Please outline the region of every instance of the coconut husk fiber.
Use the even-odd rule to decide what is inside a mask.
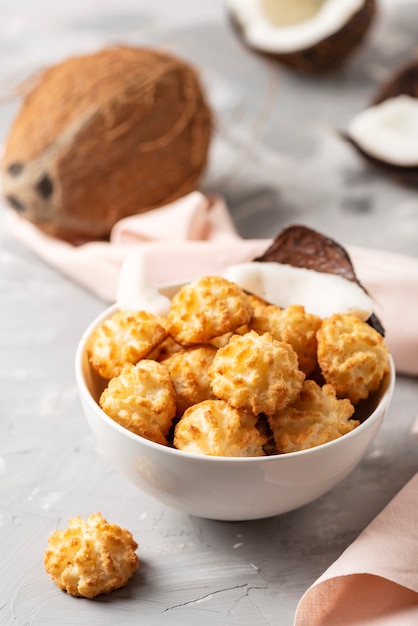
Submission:
[[[252,50],[269,59],[277,62],[297,72],[310,75],[318,75],[336,72],[347,62],[349,58],[362,43],[376,17],[376,0],[364,0],[360,9],[337,31],[326,38],[307,48],[288,53],[284,52],[276,53],[254,48]],[[235,17],[230,15],[231,22],[240,39],[244,41],[241,25]]]
[[[115,222],[124,217],[150,210],[179,198],[196,188],[206,166],[212,131],[212,115],[196,70],[182,60],[164,52],[146,48],[120,46],[103,49],[88,55],[72,57],[41,72],[25,95],[20,109],[10,129],[2,165],[4,195],[11,206],[46,233],[76,243],[88,240],[106,238]]]

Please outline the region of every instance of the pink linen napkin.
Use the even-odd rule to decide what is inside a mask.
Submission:
[[[294,626],[417,626],[418,619],[418,474],[416,474],[359,536],[312,586],[305,593],[300,601],[295,615]]]
[[[196,190],[179,200],[155,210],[123,219],[114,226],[109,242],[91,242],[77,247],[46,235],[14,212],[9,212],[11,232],[42,258],[70,278],[107,302],[114,302],[120,269],[125,258],[135,250],[143,255],[150,278],[158,285],[171,282],[192,280],[204,274],[216,274],[232,264],[249,261],[264,252],[271,243],[271,239],[242,239],[234,226],[227,207],[221,197],[209,198]],[[392,353],[398,372],[418,376],[418,258],[381,251],[356,247],[347,247],[359,278],[376,302],[376,313],[386,329],[386,341]]]
[[[148,273],[152,281],[158,285],[174,282],[192,280],[202,275],[221,271],[230,264],[248,261],[264,251],[268,244],[269,240],[243,240],[237,233],[225,204],[221,198],[209,198],[198,192],[192,193],[168,205],[149,212],[122,219],[113,227],[109,242],[96,241],[76,246],[46,235],[29,222],[10,210],[8,214],[11,232],[34,252],[68,277],[109,303],[115,302],[120,269],[125,258],[133,251],[140,251],[144,258]]]

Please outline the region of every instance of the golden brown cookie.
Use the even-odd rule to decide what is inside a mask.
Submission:
[[[317,341],[316,334],[321,325],[321,318],[313,314],[307,313],[302,305],[293,304],[283,309],[275,305],[268,305],[258,298],[251,296],[250,300],[254,310],[250,324],[250,328],[261,334],[268,331],[273,338],[290,344],[298,355],[299,368],[308,376],[314,371],[317,365]]]
[[[337,399],[335,391],[331,385],[325,384],[322,388],[312,380],[305,380],[298,398],[290,405],[267,419],[273,434],[278,453],[287,453],[306,449],[317,446],[337,438],[349,432],[359,425],[359,421],[350,419],[354,412],[354,408],[349,399]]]
[[[336,314],[324,320],[317,334],[318,342],[318,361],[325,381],[334,387],[338,397],[348,397],[354,405],[360,400],[367,398],[370,393],[378,389],[385,373],[389,371],[388,349],[381,335],[373,328],[354,315],[344,314]]]
[[[110,318],[101,323],[94,331],[91,336],[88,347],[88,358],[93,368],[104,378],[108,380],[118,375],[126,364],[134,364],[144,357],[168,335],[157,317],[144,311],[128,311],[124,310],[117,312]]]
[[[298,361],[296,353],[289,344],[275,340],[268,332],[260,336],[253,330],[241,336],[235,334],[226,346],[218,350],[209,371],[212,382],[212,389],[217,397],[227,402],[232,406],[249,411],[255,414],[264,413],[268,415],[273,414],[294,400],[300,392],[305,375],[298,368]]]
[[[177,415],[181,416],[187,408],[202,401],[215,398],[210,383],[210,379],[208,370],[216,353],[216,348],[209,345],[205,345],[179,352],[164,360],[164,364],[168,369],[175,389],[177,408]]]
[[[174,445],[177,449],[197,454],[216,456],[241,457],[264,456],[263,445],[266,441],[266,437],[260,433],[256,427],[257,418],[253,415],[241,410],[237,410],[221,400],[207,400],[189,408],[177,424],[175,428]]]
[[[129,531],[118,526],[107,522],[99,512],[88,517],[86,521],[78,516],[71,518],[67,529],[55,531],[49,538],[48,547],[44,555],[44,565],[46,571],[60,588],[73,596],[93,598],[100,594],[106,594],[125,586],[139,566],[139,561],[135,552],[138,546]]]
[[[104,412],[121,425],[136,434],[160,444],[167,444],[167,437],[176,413],[175,390],[168,370],[164,364],[143,358],[137,365],[127,365],[118,376],[113,378],[101,395],[99,403]]]
[[[247,296],[237,285],[221,277],[215,276],[204,276],[198,280],[187,284],[178,291],[173,298],[168,316],[168,326],[169,334],[180,344],[189,345],[206,343],[215,338],[234,331],[239,327],[248,323],[251,317],[252,309]]]

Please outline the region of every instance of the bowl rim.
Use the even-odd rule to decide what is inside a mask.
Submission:
[[[195,460],[202,463],[207,462],[215,463],[240,464],[283,462],[290,459],[319,454],[326,448],[330,448],[357,437],[375,421],[379,418],[381,412],[386,413],[394,391],[396,376],[396,371],[392,355],[389,353],[389,371],[387,378],[386,387],[379,402],[370,415],[358,426],[350,432],[330,441],[304,450],[272,455],[245,457],[234,457],[206,455],[179,450],[173,447],[160,444],[136,434],[122,426],[105,413],[93,397],[89,390],[83,374],[83,361],[87,342],[94,329],[102,322],[119,309],[116,303],[107,307],[91,321],[83,333],[77,345],[75,357],[75,376],[80,394],[98,417],[109,426],[130,439],[154,450],[167,454]],[[179,288],[183,283],[171,283],[160,286],[159,290]]]

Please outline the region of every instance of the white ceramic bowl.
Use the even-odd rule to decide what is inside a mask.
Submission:
[[[363,405],[361,419],[368,417],[353,431],[329,443],[303,451],[273,456],[246,458],[213,457],[187,453],[154,443],[125,429],[105,414],[97,403],[104,384],[91,368],[86,353],[86,344],[94,328],[115,311],[116,307],[112,306],[95,319],[82,336],[76,354],[76,377],[82,405],[90,427],[108,460],[124,475],[150,496],[170,506],[196,516],[219,520],[246,520],[264,518],[284,513],[302,506],[320,497],[339,483],[358,465],[377,433],[391,401],[395,380],[395,372],[392,359],[390,359],[390,373],[383,382],[378,394]],[[179,287],[173,286],[160,290],[170,298]]]

